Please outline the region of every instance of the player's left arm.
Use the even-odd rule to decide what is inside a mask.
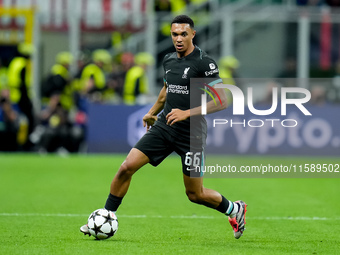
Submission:
[[[172,125],[177,122],[185,120],[190,117],[200,115],[202,111],[201,106],[199,106],[194,108],[186,110],[174,109],[169,113],[168,113],[166,117],[168,125]],[[207,114],[213,113],[227,108],[227,97],[224,88],[215,88],[217,95],[213,95],[218,103],[221,99],[221,103],[215,105],[214,100],[210,101],[206,104],[206,108]],[[202,62],[201,67],[202,73],[205,77],[209,78],[213,78],[220,79],[218,73],[218,68],[215,62],[210,58],[205,58]]]
[[[202,111],[201,106],[199,106],[194,108],[186,110],[174,109],[169,113],[166,115],[167,123],[170,126],[177,122],[185,120],[190,117],[200,115]],[[227,97],[224,89],[222,88],[215,88],[215,89],[221,100],[221,104],[215,104],[213,100],[210,101],[206,103],[207,114],[213,113],[227,108]],[[216,95],[215,97],[216,101],[220,101],[219,100]]]
[[[227,102],[227,97],[224,88],[215,88],[215,90],[217,93],[217,95],[214,95],[215,101],[219,102],[219,100],[217,96],[218,95],[221,100],[221,104],[219,103],[215,104],[213,100],[207,102],[206,106],[207,114],[209,114],[220,111],[226,109],[228,105]],[[202,110],[201,108],[203,107],[199,106],[188,110],[190,115],[188,117],[193,116],[201,115]]]

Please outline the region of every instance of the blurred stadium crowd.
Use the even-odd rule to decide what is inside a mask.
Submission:
[[[49,74],[43,78],[40,85],[41,107],[40,112],[35,112],[31,99],[31,64],[30,59],[34,49],[31,44],[20,43],[17,48],[17,53],[7,66],[3,65],[0,68],[0,88],[1,94],[0,117],[0,151],[37,151],[44,153],[57,151],[61,153],[76,152],[80,151],[85,138],[87,115],[87,102],[134,105],[152,103],[155,95],[150,95],[148,89],[147,68],[152,67],[155,61],[152,55],[146,52],[141,52],[134,55],[129,52],[123,52],[113,57],[107,49],[97,49],[92,52],[89,60],[84,56],[80,57],[78,63],[78,73],[72,76],[69,69],[74,58],[70,52],[65,51],[58,53],[55,57],[55,63],[51,68]],[[231,78],[233,72],[239,65],[238,60],[231,56],[220,59],[221,76]]]
[[[34,49],[32,45],[22,42],[18,47],[16,56],[12,59],[7,67],[2,65],[0,69],[1,76],[0,81],[1,100],[0,115],[0,133],[1,137],[0,150],[10,151],[21,150],[37,150],[41,152],[51,152],[61,149],[70,152],[78,152],[83,141],[86,127],[86,102],[124,103],[130,105],[143,103],[143,95],[148,95],[148,83],[146,73],[146,68],[154,64],[154,58],[146,52],[141,52],[135,55],[127,52],[118,55],[114,62],[111,55],[106,49],[97,49],[92,52],[90,60],[86,61],[83,57],[79,58],[79,72],[72,77],[69,68],[74,58],[70,52],[59,52],[55,58],[55,62],[47,76],[43,78],[40,88],[41,102],[42,108],[40,112],[34,112],[30,93],[31,89],[30,78],[30,58]]]
[[[112,31],[110,46],[106,48],[97,48],[81,52],[78,56],[74,56],[69,52],[63,51],[49,58],[55,58],[55,63],[49,70],[48,75],[42,77],[40,85],[40,95],[41,109],[34,109],[31,98],[32,84],[31,85],[32,64],[30,60],[35,49],[30,43],[19,43],[11,59],[0,60],[0,151],[37,151],[41,153],[56,152],[65,153],[82,151],[85,145],[87,118],[87,102],[134,105],[152,103],[156,95],[149,92],[149,85],[147,72],[148,68],[155,68],[156,63],[160,64],[161,60],[167,52],[161,52],[155,57],[147,52],[132,53],[123,49],[122,42],[131,34],[120,31]],[[203,6],[209,0],[156,0],[154,10],[159,13],[167,13],[173,16],[181,13],[185,13],[187,9],[195,5]],[[218,60],[221,78],[237,78],[235,71],[240,65],[239,60],[232,56],[221,56]],[[321,86],[316,86],[311,89],[313,104],[324,104],[327,100],[327,91]],[[296,78],[296,59],[288,59],[285,69],[276,78]],[[170,37],[170,21],[161,21],[158,28],[157,41]],[[271,88],[281,85],[274,81],[268,84],[268,92],[261,93],[262,98],[257,102],[264,103],[271,103]],[[209,12],[209,4],[192,18],[199,24],[206,22],[204,14]],[[334,78],[335,88],[340,89],[340,63]],[[297,1],[297,5],[319,5],[319,3],[308,1]],[[77,63],[76,73],[71,72],[70,68],[75,59]],[[324,3],[336,3],[333,1],[325,1]],[[220,2],[231,2],[221,0]]]
[[[27,43],[18,43],[15,52],[11,58],[0,59],[0,89],[1,93],[0,114],[0,151],[37,151],[41,153],[57,152],[62,153],[76,152],[84,150],[85,145],[87,118],[87,102],[134,105],[152,103],[156,95],[149,93],[149,84],[147,74],[147,69],[154,66],[156,61],[152,55],[147,52],[139,52],[135,54],[125,51],[121,42],[131,35],[122,31],[113,31],[110,44],[106,49],[100,48],[86,49],[77,56],[73,56],[69,51],[63,51],[49,58],[55,58],[55,62],[46,76],[42,77],[39,85],[41,109],[35,109],[32,100],[32,63],[31,59],[35,50],[34,45]],[[173,16],[183,12],[191,5],[201,5],[209,1],[203,0],[180,1],[159,0],[155,2],[155,12],[165,12]],[[222,72],[225,77],[231,77],[233,69],[239,66],[238,60],[232,57],[223,58],[221,64],[227,67]],[[159,38],[170,36],[170,22],[164,22],[160,25]],[[77,62],[77,73],[71,73],[71,64]]]

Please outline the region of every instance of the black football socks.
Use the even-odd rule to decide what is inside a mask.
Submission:
[[[111,211],[116,212],[118,208],[122,201],[123,197],[119,197],[115,196],[110,193],[106,201],[105,208],[106,209]]]

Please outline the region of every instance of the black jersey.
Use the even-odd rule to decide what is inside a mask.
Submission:
[[[204,87],[204,83],[190,83],[190,78],[213,78],[220,81],[219,72],[216,62],[198,47],[196,46],[192,53],[182,58],[178,58],[176,52],[170,53],[165,56],[163,61],[164,75],[164,80],[166,87],[166,100],[163,112],[159,116],[158,121],[154,124],[166,130],[175,136],[183,136],[185,137],[206,135],[206,122],[203,116],[194,116],[182,121],[176,123],[171,126],[166,124],[166,115],[173,109],[177,108],[183,110],[187,110],[201,105],[200,96],[203,91],[199,89]],[[193,100],[193,93],[195,93],[194,98],[198,100]]]

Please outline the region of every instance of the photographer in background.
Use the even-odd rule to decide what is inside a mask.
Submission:
[[[71,85],[72,78],[69,72],[69,67],[73,60],[73,57],[70,52],[66,52],[57,53],[56,60],[56,64],[51,68],[51,72],[42,85],[43,109],[39,115],[40,124],[35,133],[38,135],[36,140],[39,152],[58,152],[65,153],[78,151],[80,144],[84,138],[84,132],[83,128],[75,124],[76,121],[74,115],[76,111],[73,98],[73,89]]]
[[[23,150],[28,151],[32,150],[33,145],[28,138],[33,131],[35,126],[35,119],[33,111],[33,105],[31,99],[32,94],[31,75],[31,57],[34,51],[34,46],[29,43],[20,43],[17,48],[17,56],[12,59],[8,67],[8,85],[10,93],[10,99],[11,103],[17,105],[20,111],[28,123],[28,132],[25,132],[26,136],[20,135],[21,138],[18,141],[21,146]]]
[[[16,151],[18,148],[17,138],[19,127],[19,118],[18,109],[16,109],[15,105],[12,105],[9,99],[9,89],[0,89],[0,151]]]

